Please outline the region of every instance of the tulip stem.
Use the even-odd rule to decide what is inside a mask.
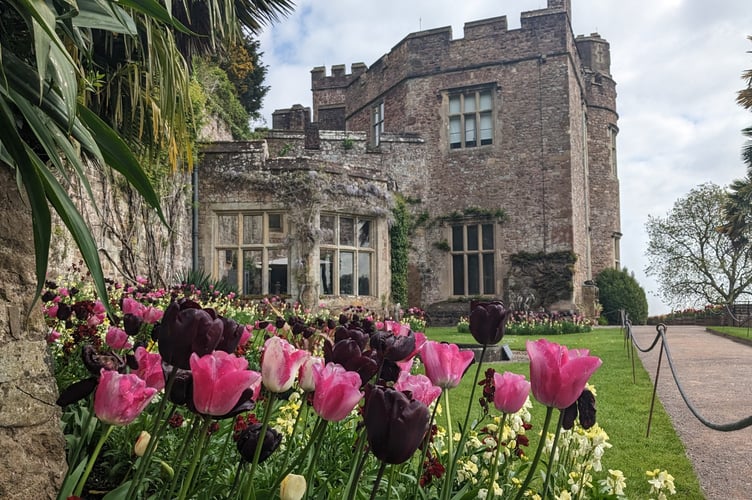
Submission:
[[[308,442],[302,452],[298,456],[298,462],[307,458],[310,448],[317,440],[324,427],[326,421],[322,419],[318,420],[312,432]],[[275,490],[286,476],[290,474],[295,467],[296,464],[286,466],[286,469],[280,474],[276,478],[271,489]]]
[[[507,416],[507,412],[503,412],[501,417],[498,430],[497,439],[496,438],[497,444],[496,452],[494,459],[490,476],[490,480],[488,490],[488,496],[493,499],[495,490],[494,485],[496,480],[496,476],[498,469],[500,455],[502,451],[502,443],[504,431],[504,428]]]
[[[479,361],[477,366],[464,421],[461,431],[461,437],[455,454],[452,454],[450,448],[449,461],[450,459],[449,466],[447,470],[447,476],[450,482],[455,474],[456,465],[460,454],[462,451],[467,438],[471,410],[474,400],[475,391],[478,384],[479,377],[487,349],[487,344],[483,344]],[[445,498],[449,498],[451,492],[447,492]],[[447,407],[447,413],[449,410]]]
[[[442,494],[443,498],[448,498],[451,496],[452,482],[452,476],[451,471],[453,459],[453,435],[451,414],[447,389],[442,389],[444,398],[447,426],[447,444],[448,454],[447,456],[449,461],[446,468],[446,472],[445,485]]]
[[[321,448],[322,443],[324,440],[325,432],[328,421],[323,419],[321,419],[319,423],[321,430],[320,429],[321,436],[315,440],[313,453],[310,464],[309,464],[306,476],[306,493],[305,498],[308,498],[308,495],[312,488],[313,478],[313,474]]]
[[[376,497],[379,485],[383,476],[387,464],[385,461],[381,461],[381,464],[376,478],[374,483],[370,497],[370,500],[374,500]]]
[[[438,402],[434,405],[431,416],[425,437],[424,436],[422,451],[416,474],[416,486],[415,495],[417,498],[417,493],[420,486],[420,479],[423,473],[425,462],[428,452],[432,435],[432,431],[435,420],[435,416],[439,405]]]
[[[554,407],[547,407],[546,412],[545,419],[536,451],[536,452],[525,479],[514,499],[519,500],[524,496],[524,493],[531,480],[540,459],[543,448],[544,448],[548,430],[553,412]]]
[[[193,457],[187,473],[185,477],[180,491],[178,496],[178,500],[185,499],[193,479],[198,463],[203,451],[204,445],[208,435],[208,429],[212,422],[211,418],[203,417],[204,419],[203,424],[200,429],[200,433],[197,445],[194,451]]]
[[[166,495],[164,498],[168,499],[172,498],[173,492],[176,488],[179,476],[182,471],[182,457],[184,457],[188,445],[193,439],[201,421],[198,419],[194,419],[190,429],[185,434],[179,450],[173,455],[176,472],[173,477]]]
[[[365,427],[362,428],[358,440],[358,453],[354,456],[359,456],[357,464],[353,469],[348,480],[347,493],[347,500],[354,500],[357,491],[357,487],[363,467],[367,459],[369,451],[367,450],[364,451],[367,440],[365,434]]]
[[[263,421],[255,451],[250,471],[249,476],[246,480],[248,483],[248,491],[245,497],[246,500],[250,499],[254,493],[253,483],[252,483],[256,468],[257,468],[264,442],[268,426],[277,394],[270,391],[265,408]]]
[[[553,465],[555,460],[556,450],[563,422],[564,412],[563,410],[560,410],[560,414],[557,425],[552,444],[550,455],[548,462],[547,470],[544,484],[542,492],[542,498],[545,500],[546,496],[547,498],[548,487],[553,470]]]
[[[92,470],[104,443],[113,429],[113,425],[109,424],[105,424],[103,431],[81,477],[80,478],[73,493],[73,496],[80,497],[86,482]]]

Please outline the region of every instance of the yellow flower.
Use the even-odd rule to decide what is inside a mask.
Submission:
[[[280,500],[298,500],[302,499],[306,492],[306,482],[305,477],[295,474],[288,474],[282,481],[280,485]]]

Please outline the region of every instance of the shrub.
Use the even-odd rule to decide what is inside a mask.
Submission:
[[[599,288],[599,300],[603,307],[603,314],[611,325],[619,324],[621,320],[620,310],[625,310],[633,324],[645,324],[647,320],[648,306],[645,291],[639,284],[632,273],[625,268],[623,270],[611,269],[605,269],[596,277],[596,283]]]

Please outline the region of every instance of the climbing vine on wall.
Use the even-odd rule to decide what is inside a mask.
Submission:
[[[570,299],[573,288],[574,265],[576,261],[576,255],[570,251],[561,251],[563,252],[537,253],[520,252],[510,256],[511,266],[509,277],[509,288],[510,302],[514,303],[516,297],[534,296],[535,300],[532,306],[548,308],[557,301]]]
[[[391,261],[391,273],[392,277],[391,281],[392,299],[393,303],[407,304],[408,296],[408,253],[409,241],[408,237],[410,222],[410,218],[404,198],[398,196],[392,210],[393,216],[393,220],[390,229]]]

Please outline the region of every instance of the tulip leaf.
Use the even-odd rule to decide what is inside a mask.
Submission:
[[[62,499],[66,499],[72,496],[73,491],[83,473],[88,460],[88,456],[84,455],[80,463],[73,470],[66,475],[66,478],[58,493],[58,500]]]
[[[101,500],[126,500],[131,484],[132,480],[128,480],[106,494]]]

